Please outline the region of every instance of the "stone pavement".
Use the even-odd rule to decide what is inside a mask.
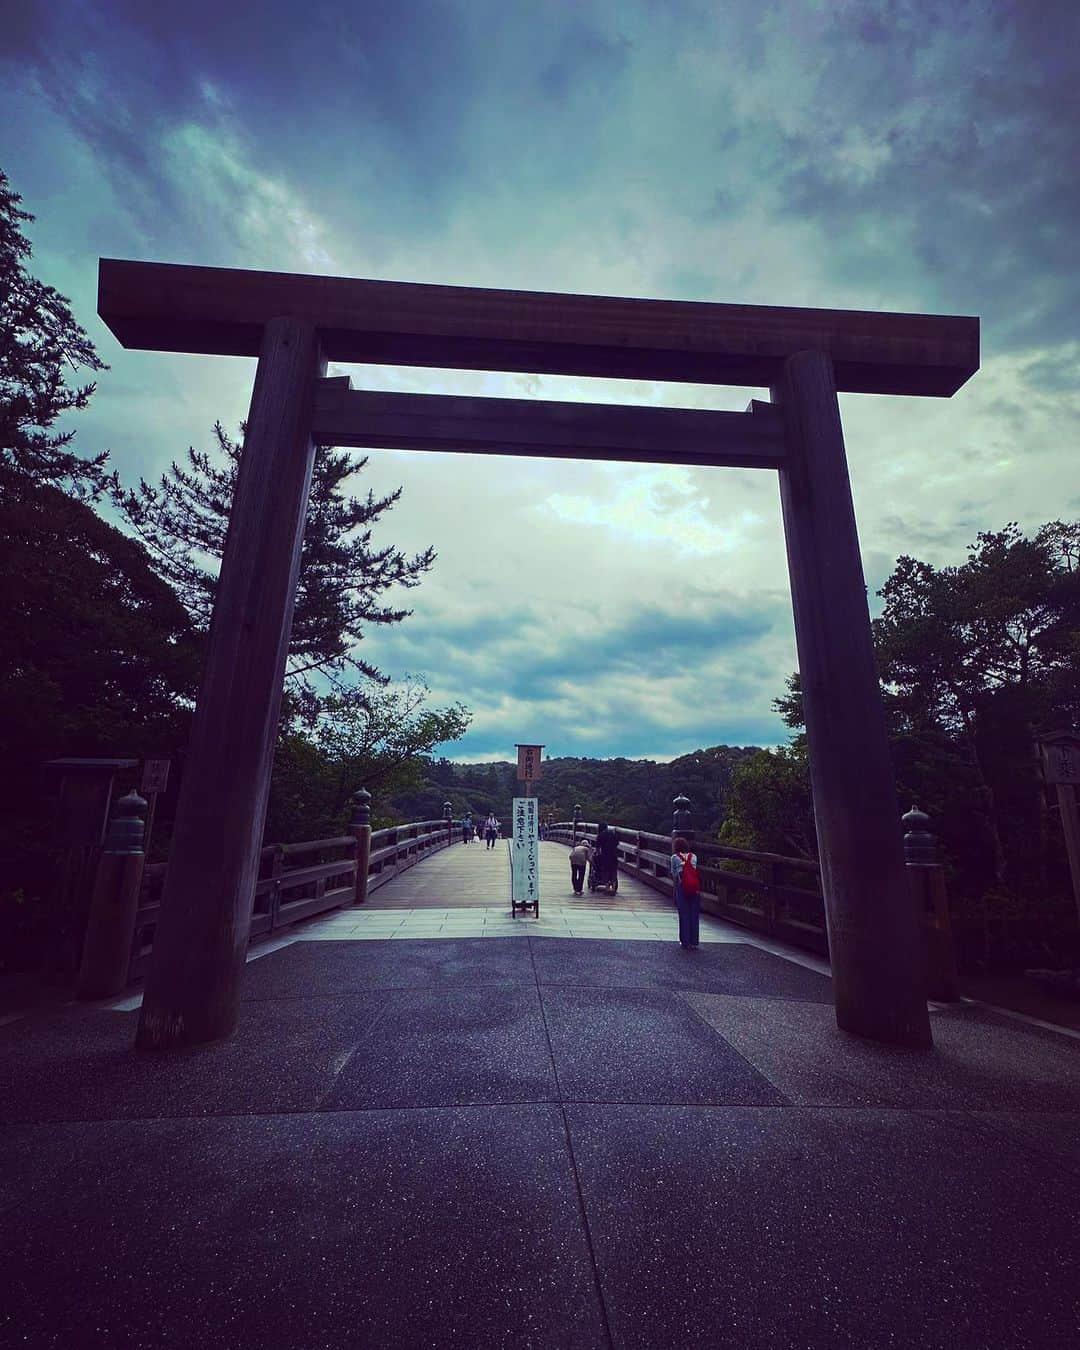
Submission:
[[[72,1005],[0,1028],[0,1115],[3,1140],[0,1222],[6,1292],[0,1303],[0,1344],[30,1347],[297,1347],[859,1347],[1016,1350],[1076,1345],[1080,1317],[1076,1215],[1080,1194],[1080,1041],[968,1006],[933,1010],[934,1052],[896,1051],[844,1036],[834,1027],[828,976],[747,941],[715,941],[690,954],[672,941],[514,936],[503,939],[439,937],[299,940],[263,948],[247,966],[240,1028],[230,1041],[159,1057],[132,1050],[136,1013],[126,1005]]]
[[[499,906],[434,909],[435,907],[369,910],[367,906],[341,911],[296,931],[297,940],[356,940],[386,938],[559,936],[564,937],[602,937],[632,940],[677,941],[677,913],[669,900],[664,909],[625,911],[591,905],[587,897],[570,904],[554,904],[542,898],[539,917],[511,917],[507,903]],[[746,930],[703,915],[700,936],[702,942],[746,940]]]

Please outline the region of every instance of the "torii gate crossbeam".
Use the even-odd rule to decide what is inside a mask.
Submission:
[[[136,1040],[142,1048],[165,1048],[223,1037],[236,1021],[316,440],[451,449],[772,468],[779,471],[838,1024],[856,1034],[902,1045],[930,1045],[920,924],[907,887],[837,395],[841,391],[950,397],[979,367],[979,324],[976,318],[708,304],[490,290],[101,260],[98,312],[125,347],[259,357],[254,391],[176,822],[160,922]],[[325,377],[326,360],[769,386],[773,404],[753,403],[746,414],[360,393]]]

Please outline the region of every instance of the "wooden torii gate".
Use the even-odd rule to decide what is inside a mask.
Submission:
[[[773,469],[779,472],[838,1025],[861,1036],[908,1046],[930,1045],[920,925],[907,887],[837,391],[950,397],[979,367],[979,322],[976,318],[677,302],[494,290],[101,260],[98,313],[126,348],[259,357],[247,430],[176,821],[157,937],[136,1042],[152,1050],[220,1038],[236,1025],[315,445],[402,448]],[[772,402],[753,401],[745,413],[352,391],[348,379],[325,379],[327,360],[769,387]]]

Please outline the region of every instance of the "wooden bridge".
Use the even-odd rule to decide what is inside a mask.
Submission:
[[[408,932],[434,937],[436,914],[458,924],[482,912],[491,932],[513,930],[491,920],[510,914],[509,844],[502,839],[490,850],[482,840],[463,845],[458,827],[443,820],[426,820],[371,831],[359,820],[352,833],[317,840],[268,845],[262,850],[250,930],[254,944],[332,911],[343,911],[337,929],[360,932],[381,928],[366,919],[387,910],[413,913]],[[706,940],[733,925],[824,957],[828,949],[817,863],[701,842],[694,845],[701,863]],[[609,916],[674,914],[670,873],[671,837],[615,825],[621,882],[615,896],[603,891],[572,896],[566,850],[575,838],[596,838],[597,822],[557,822],[541,846],[541,915],[519,923],[546,934],[592,930],[594,936],[612,936]],[[143,870],[126,983],[139,980],[148,968],[159,914],[166,863],[156,863]],[[129,868],[141,868],[141,859],[125,853]],[[710,917],[727,923],[710,927]],[[634,936],[623,923],[619,932]]]
[[[336,930],[351,936],[387,930],[371,916],[388,911],[407,911],[410,923],[393,927],[403,935],[437,936],[444,927],[465,935],[481,928],[487,933],[518,931],[498,921],[509,917],[510,875],[506,841],[489,850],[481,840],[463,845],[459,829],[446,819],[418,821],[370,831],[366,802],[360,802],[351,833],[317,840],[268,845],[262,850],[249,932],[255,944],[332,911],[342,911]],[[829,946],[818,864],[812,860],[733,848],[706,841],[695,843],[703,882],[702,903],[705,941],[731,930],[756,934],[769,945],[798,949],[827,961]],[[543,935],[640,936],[652,927],[644,918],[637,926],[615,921],[615,916],[674,914],[669,868],[671,837],[614,825],[621,881],[615,897],[602,892],[572,896],[566,850],[575,838],[596,838],[596,821],[557,821],[541,848],[541,916],[519,922]],[[940,866],[923,815],[913,810],[904,820],[908,872],[915,904],[923,914],[932,996],[945,1000],[956,998],[956,976]],[[130,952],[125,976],[113,988],[89,990],[104,995],[142,977],[148,966],[158,919],[166,863],[142,867],[141,857],[125,845],[124,866],[141,874]],[[130,797],[121,800],[119,813],[139,811]]]
[[[509,844],[501,839],[490,850],[484,842],[457,843],[433,856],[421,867],[410,869],[373,893],[365,907],[372,910],[395,909],[491,908],[510,912]],[[540,842],[539,849],[540,866],[541,920],[552,910],[562,910],[568,907],[606,912],[672,912],[670,888],[665,891],[651,887],[627,873],[621,874],[616,895],[601,891],[574,898],[570,883],[567,846],[561,842]]]

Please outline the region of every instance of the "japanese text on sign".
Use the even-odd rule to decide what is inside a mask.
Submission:
[[[513,798],[513,817],[511,843],[512,896],[515,904],[533,904],[539,900],[538,817],[536,797]]]
[[[1057,744],[1044,744],[1043,749],[1044,762],[1047,782],[1054,784],[1080,784],[1080,742],[1063,741]]]
[[[544,747],[540,745],[528,745],[518,744],[518,761],[517,776],[520,781],[530,784],[541,777],[541,752]]]
[[[169,759],[149,759],[144,761],[140,786],[141,793],[145,795],[166,791],[170,765]]]

